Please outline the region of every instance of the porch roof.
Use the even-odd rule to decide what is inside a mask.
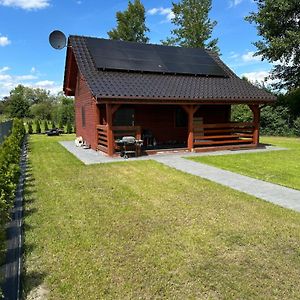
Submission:
[[[77,72],[79,71],[82,77],[86,82],[92,94],[99,102],[117,101],[122,101],[158,102],[174,102],[185,103],[189,102],[198,103],[263,103],[274,102],[276,97],[264,90],[258,88],[246,81],[242,80],[229,69],[220,59],[217,55],[211,52],[207,51],[209,55],[224,72],[227,77],[207,76],[200,76],[181,74],[169,74],[145,72],[130,72],[114,70],[108,70],[98,69],[96,65],[95,60],[88,47],[88,41],[95,38],[80,36],[70,36],[68,42],[68,46],[65,71],[64,88],[66,95],[74,96],[75,94]]]

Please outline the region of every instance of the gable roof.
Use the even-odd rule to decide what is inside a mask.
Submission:
[[[124,99],[135,101],[170,102],[168,101],[202,103],[208,102],[233,103],[265,103],[275,101],[276,97],[264,90],[258,88],[237,76],[225,65],[215,53],[202,49],[190,49],[157,45],[143,44],[144,53],[139,57],[150,55],[154,51],[163,51],[168,57],[168,53],[172,54],[173,60],[182,60],[182,55],[189,55],[189,51],[193,51],[193,61],[202,59],[203,63],[194,68],[185,68],[183,73],[180,65],[172,68],[160,70],[154,67],[162,63],[157,55],[151,56],[152,64],[149,68],[141,59],[140,64],[135,60],[132,64],[132,59],[135,59],[134,51],[128,54],[122,47],[137,50],[141,47],[139,43],[116,41],[80,36],[69,36],[64,81],[64,91],[66,95],[75,96],[76,80],[78,70],[86,82],[92,95],[99,101],[114,101]],[[113,58],[119,59],[119,63],[114,63]],[[110,55],[109,49],[116,54]],[[108,58],[106,62],[104,55]]]

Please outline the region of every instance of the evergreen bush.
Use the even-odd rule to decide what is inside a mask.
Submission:
[[[44,120],[44,130],[47,131],[49,130],[48,123],[48,121],[46,120]]]
[[[39,134],[41,133],[41,129],[39,120],[36,120],[35,124],[36,122],[36,133]]]
[[[0,262],[2,261],[4,256],[5,250],[5,226],[9,219],[9,213],[12,207],[20,172],[20,168],[19,164],[21,147],[24,135],[25,135],[25,129],[22,120],[15,119],[13,122],[13,126],[11,134],[8,136],[0,146]],[[0,295],[1,297],[1,290]]]
[[[299,137],[300,137],[300,117],[298,117],[294,122],[294,134]]]
[[[32,123],[30,120],[28,123],[28,134],[32,134],[33,132]]]
[[[59,122],[58,128],[59,126],[59,129],[64,129],[64,127],[61,119]]]
[[[70,122],[67,122],[67,126],[66,130],[68,134],[70,134],[74,131],[73,130],[72,126]]]

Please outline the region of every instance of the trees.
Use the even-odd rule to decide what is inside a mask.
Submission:
[[[62,125],[66,125],[69,121],[73,124],[75,120],[74,111],[74,100],[71,98],[66,97],[62,94],[58,94],[51,113],[51,119],[53,120],[57,123],[62,123]]]
[[[149,43],[149,38],[145,35],[149,30],[145,24],[145,9],[142,3],[138,0],[134,0],[133,4],[130,0],[128,3],[128,8],[124,12],[120,12],[120,11],[116,13],[117,23],[117,27],[108,32],[110,39],[117,40],[130,41],[144,43]]]
[[[258,7],[258,12],[252,12],[246,19],[246,20],[257,25],[258,33],[263,39],[254,43],[258,50],[256,54],[261,56],[270,62],[275,64],[274,69],[273,67],[271,78],[280,80],[273,85],[277,88],[285,88],[289,90],[295,89],[300,87],[300,33],[300,9],[299,0],[255,0]]]
[[[22,85],[19,85],[11,91],[9,99],[7,103],[7,110],[10,116],[10,117],[23,118],[29,116],[29,110],[30,104],[26,96],[27,90],[27,88]]]
[[[34,104],[30,107],[30,115],[35,117],[36,118],[44,120],[45,119],[50,120],[51,118],[51,113],[53,104],[51,101],[47,100],[45,100],[45,101]]]
[[[8,113],[10,117],[16,117],[20,118],[29,117],[38,120],[52,120],[56,124],[60,123],[65,126],[69,121],[73,125],[75,117],[74,106],[74,101],[72,98],[66,97],[60,92],[56,96],[50,95],[50,92],[42,89],[37,89],[26,87],[19,85],[11,91],[9,98],[2,102],[1,111]]]
[[[172,19],[172,23],[177,27],[171,31],[173,36],[166,39],[162,44],[169,45],[177,45],[185,47],[200,47],[219,52],[219,48],[217,46],[218,39],[211,39],[213,29],[217,23],[216,21],[212,21],[208,16],[209,12],[211,9],[211,0],[182,0],[178,3],[173,3],[172,11],[173,11],[175,17]]]

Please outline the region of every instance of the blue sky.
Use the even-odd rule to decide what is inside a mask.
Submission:
[[[60,50],[55,50],[51,48],[48,42],[49,33],[57,28],[67,35],[74,34],[107,38],[107,32],[116,25],[115,12],[126,9],[128,2],[121,0],[113,0],[109,1],[97,0],[0,0],[0,98],[9,94],[10,90],[20,83],[27,86],[45,88],[56,94],[62,87],[66,49]],[[214,37],[218,37],[223,61],[240,76],[245,75],[251,80],[262,80],[269,72],[271,65],[266,62],[262,62],[259,57],[254,57],[255,47],[251,44],[258,39],[255,26],[244,21],[244,17],[257,8],[252,0],[213,0],[210,18],[219,22],[214,30]],[[172,1],[166,0],[157,1],[153,0],[143,0],[147,15],[146,23],[150,30],[149,37],[151,43],[157,43],[168,36],[172,27],[171,21],[172,15],[170,8]]]

